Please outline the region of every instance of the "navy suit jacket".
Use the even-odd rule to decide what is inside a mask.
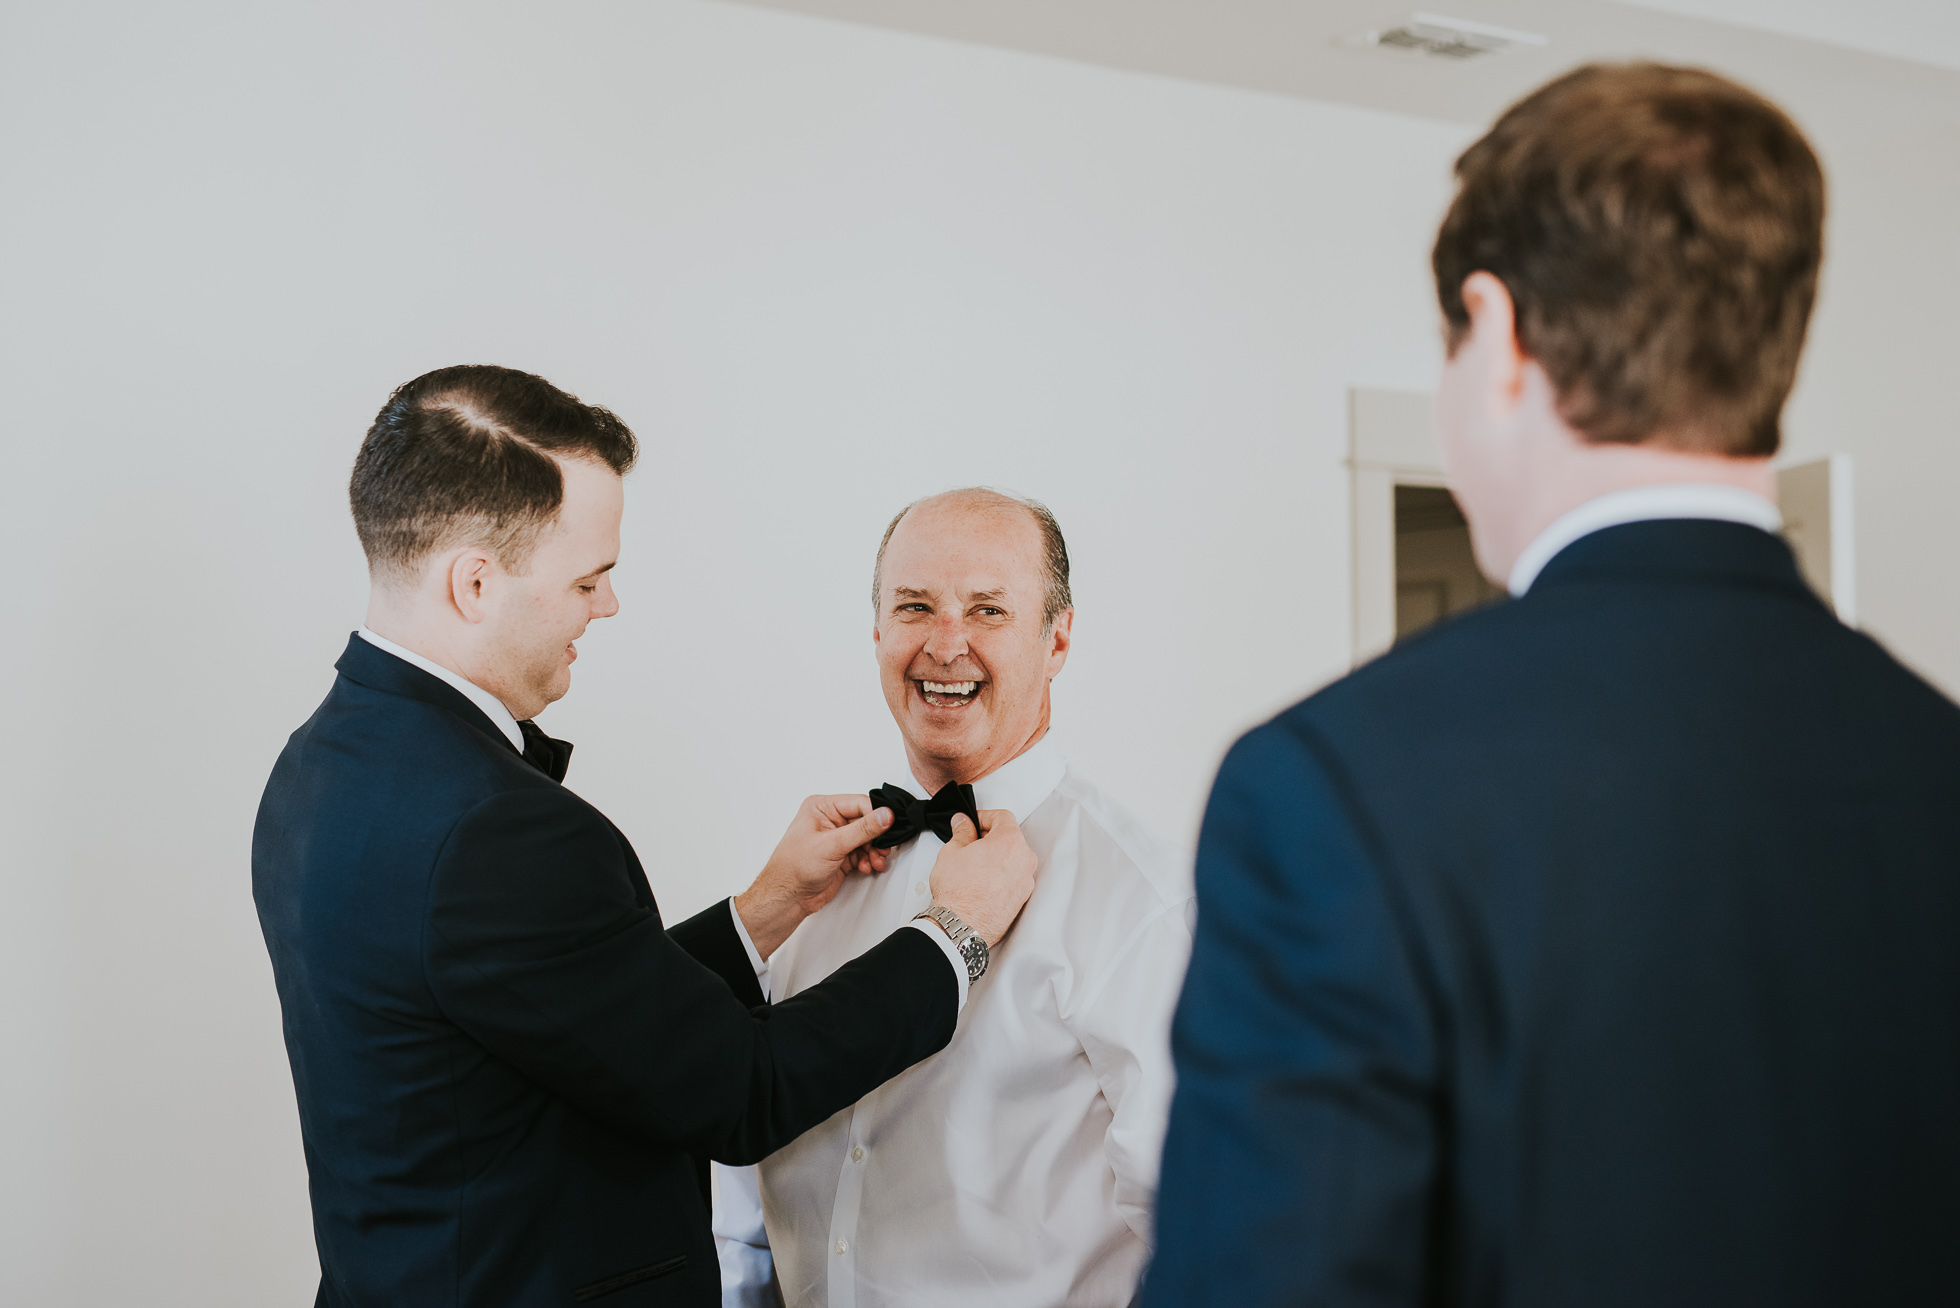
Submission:
[[[287,744],[267,785],[253,838],[254,892],[279,991],[309,1170],[323,1305],[505,1308],[596,1302],[611,1308],[717,1304],[719,1278],[706,1197],[705,1159],[752,1163],[948,1043],[956,1021],[957,983],[942,952],[919,931],[903,930],[794,1000],[767,1008],[724,903],[667,931],[632,848],[602,814],[525,761],[480,709],[441,680],[355,637],[325,702]]]
[[[1824,608],[1777,537],[1734,523],[1677,520],[1622,525],[1587,536],[1557,555],[1526,594],[1418,636],[1244,737],[1223,764],[1201,832],[1196,945],[1173,1028],[1178,1080],[1161,1181],[1158,1254],[1142,1295],[1149,1308],[1285,1305],[1769,1306],[1960,1303],[1960,710]]]

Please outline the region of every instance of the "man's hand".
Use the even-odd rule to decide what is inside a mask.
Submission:
[[[837,894],[847,874],[884,872],[888,861],[887,851],[870,849],[867,843],[888,829],[893,819],[891,809],[872,809],[867,795],[811,796],[804,801],[781,841],[752,886],[735,900],[736,909],[760,955],[766,960],[807,916],[821,908]]]
[[[983,810],[979,814],[983,836],[963,814],[953,817],[953,837],[939,855],[930,878],[934,902],[951,910],[993,949],[1008,932],[1034,888],[1038,861],[1010,811]]]

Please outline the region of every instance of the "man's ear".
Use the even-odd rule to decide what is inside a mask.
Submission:
[[[1462,301],[1470,319],[1469,331],[1459,349],[1473,352],[1480,374],[1491,386],[1499,403],[1509,408],[1523,398],[1526,367],[1531,361],[1518,341],[1514,302],[1504,282],[1487,271],[1470,273],[1462,285]]]
[[[480,623],[488,616],[484,590],[496,570],[494,560],[483,549],[471,548],[459,552],[451,561],[448,574],[451,600],[464,620],[473,624]]]
[[[1055,617],[1049,638],[1050,646],[1048,676],[1050,680],[1059,674],[1066,662],[1072,639],[1073,608],[1060,611]]]

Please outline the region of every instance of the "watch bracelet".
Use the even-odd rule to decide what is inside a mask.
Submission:
[[[968,938],[975,936],[976,932],[946,906],[935,903],[916,915],[913,920],[926,919],[931,920],[943,930],[956,948],[962,946]]]

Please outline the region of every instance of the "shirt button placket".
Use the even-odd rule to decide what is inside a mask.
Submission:
[[[857,1308],[856,1288],[857,1230],[861,1208],[863,1168],[858,1165],[865,1153],[856,1140],[866,1107],[861,1103],[852,1113],[852,1121],[845,1131],[849,1147],[843,1153],[832,1215],[830,1252],[827,1280],[827,1308]]]

